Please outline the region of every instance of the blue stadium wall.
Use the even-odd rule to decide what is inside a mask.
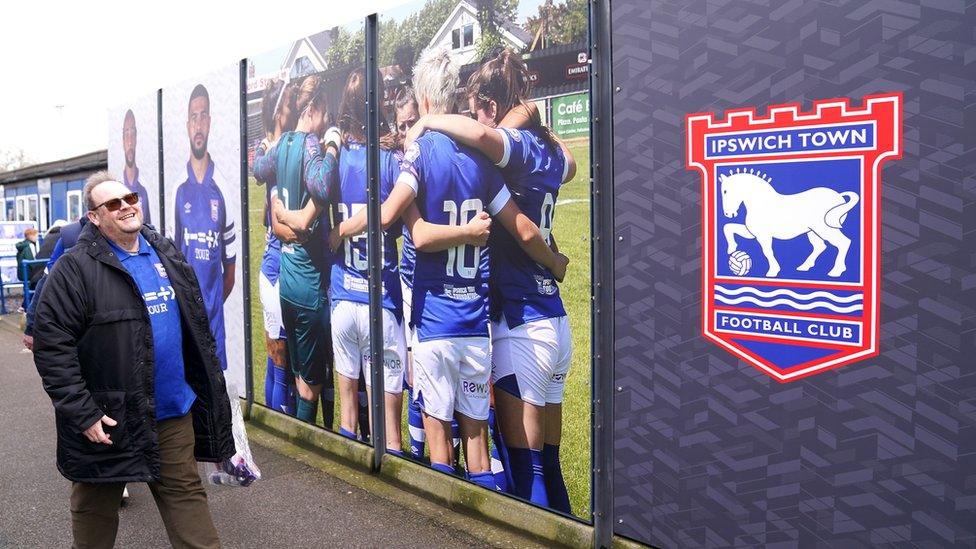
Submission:
[[[976,158],[973,154],[976,119],[974,5],[961,2],[787,2],[615,0],[611,4],[614,94],[615,284],[613,523],[615,533],[660,547],[849,547],[876,546],[973,547],[976,543],[976,273]],[[847,97],[857,106],[863,96],[881,92],[903,93],[903,158],[884,164],[881,190],[880,355],[789,383],[778,382],[702,337],[701,175],[685,168],[685,114],[754,107],[762,114],[769,105],[797,102],[807,110],[814,100]]]

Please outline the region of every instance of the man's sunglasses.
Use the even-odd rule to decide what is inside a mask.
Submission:
[[[94,211],[103,206],[110,212],[114,212],[120,209],[123,201],[129,205],[134,205],[138,203],[139,199],[138,193],[133,192],[122,196],[108,200],[92,208],[91,211]]]

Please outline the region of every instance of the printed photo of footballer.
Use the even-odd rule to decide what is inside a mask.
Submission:
[[[525,32],[533,16],[518,25],[500,21],[501,37],[488,48],[489,35],[464,29],[478,18],[470,2],[431,0],[418,9],[401,8],[381,26],[379,72],[383,96],[379,130],[382,248],[383,370],[387,451],[560,512],[587,517],[589,497],[589,354],[590,311],[588,137],[580,121],[563,114],[584,111],[588,102],[586,83],[539,79],[550,38]],[[270,407],[352,438],[369,442],[370,349],[366,209],[367,198],[365,77],[360,26],[354,25],[303,38],[273,54],[249,58],[248,128],[261,127],[249,146],[251,223],[266,226],[265,237],[249,243],[260,299],[253,299],[254,341],[263,340],[263,352],[254,354],[255,379],[265,378],[264,402]],[[420,14],[445,23],[440,29],[413,29]],[[585,63],[571,47],[556,49],[574,64]],[[318,57],[298,55],[311,45],[327,44]],[[530,0],[540,18],[547,7]]]
[[[252,319],[263,315],[263,333],[251,331],[254,376],[258,383],[264,378],[264,391],[256,399],[271,408],[360,441],[369,441],[369,409],[367,405],[367,370],[353,370],[348,359],[350,345],[336,346],[333,309],[344,302],[334,284],[336,279],[334,254],[328,248],[328,235],[335,217],[341,214],[331,195],[337,190],[341,133],[337,126],[349,128],[353,117],[362,119],[355,102],[364,105],[364,94],[353,98],[352,93],[365,88],[357,84],[352,92],[344,92],[348,81],[355,73],[362,80],[362,23],[310,35],[281,48],[249,58],[248,99],[248,128],[261,130],[250,134],[249,167],[250,227],[264,227],[264,238],[250,240],[252,284],[259,295],[252,297]],[[358,37],[359,45],[340,57],[326,48],[339,32]],[[295,214],[290,226],[277,221],[271,209],[275,201],[286,219],[288,210]],[[316,55],[296,57],[305,48],[316,49]],[[344,104],[347,114],[340,125],[339,118]],[[363,157],[358,168],[366,169]],[[326,60],[333,62],[326,71]]]
[[[163,119],[166,233],[182,251],[200,284],[210,329],[215,339],[215,353],[230,387],[241,395],[244,389],[243,297],[241,290],[241,270],[238,265],[240,214],[240,162],[239,69],[236,64],[201,78],[163,88]]]
[[[145,222],[161,230],[159,194],[159,164],[157,94],[152,93],[121,106],[109,110],[109,130],[108,165],[111,173],[121,174],[123,185],[138,194]]]

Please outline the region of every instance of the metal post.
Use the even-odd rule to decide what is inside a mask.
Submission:
[[[365,71],[367,87],[367,142],[368,202],[367,206],[368,222],[368,233],[367,237],[369,276],[370,351],[371,373],[372,441],[374,450],[373,469],[378,472],[386,448],[383,361],[382,271],[382,258],[381,254],[382,234],[380,221],[379,182],[379,103],[378,58],[377,15],[373,13],[366,18],[365,27],[366,62]]]
[[[250,279],[249,228],[249,186],[247,145],[248,141],[247,130],[247,69],[248,59],[240,60],[240,117],[240,168],[241,172],[240,185],[240,217],[242,252],[243,312],[244,328],[245,391],[246,401],[243,413],[244,419],[249,419],[254,400],[253,381],[252,341],[251,336],[252,325]]]
[[[592,434],[593,482],[592,503],[594,527],[594,547],[604,548],[611,547],[613,532],[613,493],[612,478],[613,456],[613,412],[614,273],[613,162],[610,0],[590,0],[590,80],[592,117],[590,125],[591,147],[591,188],[593,208],[592,224],[593,284],[592,290],[593,308],[592,339],[593,343],[592,380],[593,430]]]
[[[158,198],[160,217],[158,220],[158,229],[159,233],[165,235],[165,213],[164,162],[163,139],[163,114],[162,109],[163,93],[163,89],[157,89],[157,128],[158,160]]]

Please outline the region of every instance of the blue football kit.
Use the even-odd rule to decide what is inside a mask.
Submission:
[[[228,219],[224,198],[213,178],[215,164],[210,160],[202,180],[198,181],[191,165],[187,162],[187,179],[177,189],[174,205],[175,211],[174,239],[198,278],[210,324],[210,328],[216,342],[218,358],[222,369],[227,370],[224,313],[224,274],[227,268],[236,261],[236,240],[234,223]]]
[[[364,144],[350,141],[343,148],[339,157],[339,185],[335,185],[331,202],[333,217],[338,223],[352,217],[367,205],[367,149]],[[342,247],[336,251],[331,274],[331,294],[333,301],[350,301],[369,304],[368,287],[367,238],[364,234],[344,240]],[[382,245],[383,259],[382,277],[383,283],[383,308],[393,311],[398,321],[402,319],[402,299],[397,260],[396,240],[402,231],[402,225],[398,222],[384,232]],[[389,195],[400,173],[400,157],[398,153],[380,149],[380,201],[385,200]]]
[[[181,417],[188,413],[196,397],[185,378],[182,350],[182,327],[178,302],[167,273],[156,252],[140,233],[138,237],[138,252],[126,252],[109,239],[110,245],[124,267],[133,278],[145,303],[151,324],[153,339],[154,363],[155,416],[157,421]]]
[[[414,188],[421,217],[428,222],[441,225],[464,225],[484,210],[494,216],[512,198],[501,175],[486,157],[476,150],[460,145],[441,133],[428,131],[406,151],[399,180]],[[488,247],[461,246],[447,250],[433,253],[417,251],[413,280],[412,323],[419,341],[457,337],[488,336],[488,299],[489,251]]]
[[[490,235],[489,244],[493,252],[491,269],[492,307],[491,316],[496,322],[503,314],[509,327],[514,328],[527,322],[566,315],[555,279],[551,272],[531,259],[509,232],[495,229]],[[503,157],[498,165],[514,200],[524,214],[536,224],[547,244],[551,242],[551,232],[559,190],[566,176],[567,162],[560,148],[551,146],[532,130],[498,129],[505,145]]]

